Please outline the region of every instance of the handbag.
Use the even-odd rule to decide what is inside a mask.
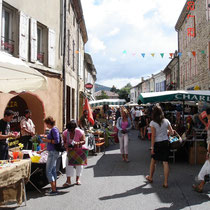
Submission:
[[[64,152],[66,150],[63,143],[63,140],[60,133],[59,134],[59,143],[58,144],[54,144],[54,147],[56,151],[60,152]],[[51,129],[51,135],[53,139],[53,134]]]
[[[77,165],[87,165],[87,161],[88,153],[89,150],[84,148],[72,148],[74,149],[70,149],[67,154],[68,160],[68,165],[76,166]]]
[[[171,149],[177,149],[182,146],[183,141],[179,134],[175,131],[174,130],[174,135],[173,136],[169,136],[170,148]]]

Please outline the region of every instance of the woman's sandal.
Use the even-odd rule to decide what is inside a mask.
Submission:
[[[168,188],[168,185],[163,184],[163,188]]]
[[[195,191],[199,193],[202,193],[204,191],[198,187],[200,186],[194,184],[193,186],[192,186]]]
[[[78,181],[77,180],[76,185],[81,185],[81,183],[82,182]]]
[[[148,174],[145,178],[146,178],[146,179],[149,183],[153,183],[153,182],[152,178],[151,180]]]
[[[72,186],[70,185],[72,184],[67,182],[63,184],[63,187],[66,188]]]

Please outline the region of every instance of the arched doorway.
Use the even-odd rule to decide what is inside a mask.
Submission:
[[[18,131],[20,130],[20,122],[24,114],[25,109],[30,109],[32,113],[32,117],[31,118],[35,125],[36,133],[39,134],[43,134],[45,129],[44,126],[44,117],[45,119],[44,105],[40,98],[36,95],[31,93],[24,92],[16,96],[11,99],[10,100],[7,105],[7,109],[10,109],[14,111],[15,112],[15,116],[13,121],[11,123],[11,130],[17,129],[15,130]]]

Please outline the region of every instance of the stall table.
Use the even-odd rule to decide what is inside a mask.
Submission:
[[[26,204],[26,200],[25,181],[29,180],[31,169],[31,161],[32,160],[29,159],[25,160],[20,160],[17,162],[12,163],[9,167],[1,168],[0,171],[0,205],[5,205],[7,202],[12,201],[16,201],[20,206],[22,203],[22,199],[24,195],[25,204]]]

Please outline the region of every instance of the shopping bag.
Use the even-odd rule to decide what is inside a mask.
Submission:
[[[88,149],[80,148],[74,148],[70,150],[69,150],[67,154],[68,160],[68,164],[73,166],[80,165],[87,165]]]
[[[174,135],[169,137],[170,147],[170,149],[177,149],[182,146],[183,141],[179,134],[175,131],[174,130]]]

